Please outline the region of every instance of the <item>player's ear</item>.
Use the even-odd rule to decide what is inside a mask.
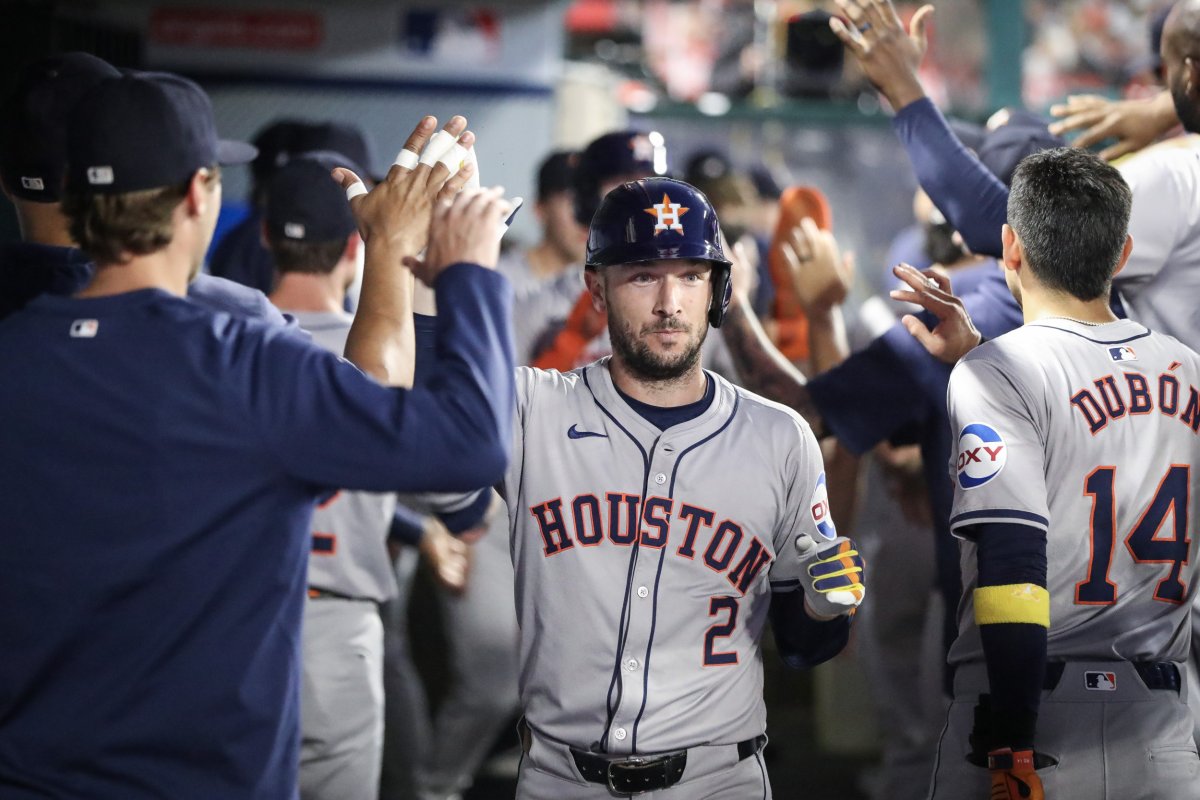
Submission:
[[[357,232],[353,232],[348,237],[342,255],[342,259],[353,261],[357,259],[358,251],[363,245],[362,240]]]
[[[604,291],[604,280],[597,269],[585,269],[584,273],[585,283],[592,302],[593,308],[600,313],[607,313]]]
[[[1133,248],[1133,237],[1128,233],[1126,238],[1120,258],[1113,273],[1114,276],[1119,273],[1125,267],[1127,263]]]
[[[214,201],[209,188],[208,169],[199,169],[192,174],[185,197],[186,208],[189,216],[202,216],[206,211],[210,203]]]
[[[267,224],[264,218],[260,224],[259,236],[260,243],[264,249],[270,250],[270,242],[269,240]]]
[[[1005,269],[1017,271],[1023,266],[1023,248],[1019,238],[1014,230],[1006,222],[1002,229],[1002,265]]]

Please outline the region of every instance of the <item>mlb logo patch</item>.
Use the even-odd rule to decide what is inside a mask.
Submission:
[[[1089,671],[1084,674],[1085,680],[1085,689],[1093,691],[1116,691],[1116,674],[1111,672]]]
[[[1114,362],[1121,362],[1137,360],[1136,353],[1132,347],[1124,346],[1110,347],[1108,350],[1110,356]]]
[[[296,239],[304,239],[306,230],[304,224],[292,222],[286,222],[283,227],[284,233],[287,238]]]
[[[88,168],[86,174],[89,184],[94,185],[109,185],[114,183],[114,173],[111,166],[97,166]]]
[[[981,423],[972,423],[963,428],[959,437],[955,467],[957,482],[962,489],[967,490],[983,485],[1000,473],[1006,464],[1007,454],[1006,444],[1000,434],[991,426]]]
[[[32,191],[45,191],[45,185],[43,179],[38,177],[21,177],[21,184],[24,189]]]
[[[97,335],[98,329],[98,320],[92,319],[79,319],[72,322],[69,333],[72,338],[93,338]]]

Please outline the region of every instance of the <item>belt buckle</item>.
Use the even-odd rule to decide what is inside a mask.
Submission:
[[[619,787],[614,783],[613,767],[618,767],[636,772],[649,769],[661,765],[668,758],[664,756],[650,758],[633,756],[625,759],[609,761],[606,768],[606,782],[610,790],[615,794],[639,794],[665,787],[631,788],[627,786]],[[627,776],[624,780],[628,780]]]

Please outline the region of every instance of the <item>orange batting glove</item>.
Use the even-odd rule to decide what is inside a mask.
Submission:
[[[1045,800],[1044,792],[1039,776],[1035,773],[1034,752],[1029,749],[1015,751],[1008,747],[990,751],[988,755],[988,765],[991,775],[990,800]]]

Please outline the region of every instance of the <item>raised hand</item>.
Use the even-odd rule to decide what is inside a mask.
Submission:
[[[1170,94],[1164,91],[1151,99],[1115,100],[1095,95],[1072,95],[1063,103],[1051,107],[1051,114],[1061,120],[1049,126],[1050,133],[1061,135],[1070,132],[1081,132],[1072,142],[1075,147],[1088,148],[1108,138],[1117,139],[1115,143],[1099,151],[1098,156],[1110,161],[1148,146],[1179,123]]]
[[[890,0],[837,0],[837,4],[850,21],[852,29],[837,17],[830,18],[830,27],[858,61],[865,75],[896,111],[924,97],[925,93],[918,77],[918,70],[927,49],[927,23],[934,10],[932,5],[924,5],[913,16],[909,30],[905,29]]]
[[[382,246],[391,247],[401,254],[415,254],[425,247],[434,207],[438,200],[446,201],[455,196],[469,180],[473,166],[462,158],[474,142],[474,135],[466,130],[467,120],[457,115],[445,125],[444,134],[433,136],[437,122],[432,116],[422,119],[408,138],[385,179],[368,192],[358,176],[344,168],[334,169],[333,174],[346,191],[362,237],[369,248]],[[427,145],[437,149],[437,153],[427,151]]]
[[[848,252],[843,255],[833,234],[829,231],[821,230],[811,218],[805,217],[799,226],[793,228],[783,246],[784,257],[788,264],[788,276],[795,296],[808,314],[826,311],[843,303],[853,285],[855,269],[853,252]]]
[[[447,267],[460,262],[471,263],[494,269],[498,259],[501,234],[504,221],[512,211],[513,205],[505,198],[501,187],[461,191],[450,200],[442,200],[434,207],[426,256],[422,259],[406,255],[404,262],[424,284],[432,286],[438,275]]]
[[[949,279],[941,272],[931,269],[922,272],[906,264],[900,264],[893,268],[893,274],[911,288],[892,290],[889,295],[894,299],[919,305],[934,315],[939,321],[931,331],[916,317],[910,314],[903,317],[902,322],[910,334],[920,342],[931,355],[948,364],[954,364],[982,341],[982,336],[975,327],[960,299],[951,292]]]

